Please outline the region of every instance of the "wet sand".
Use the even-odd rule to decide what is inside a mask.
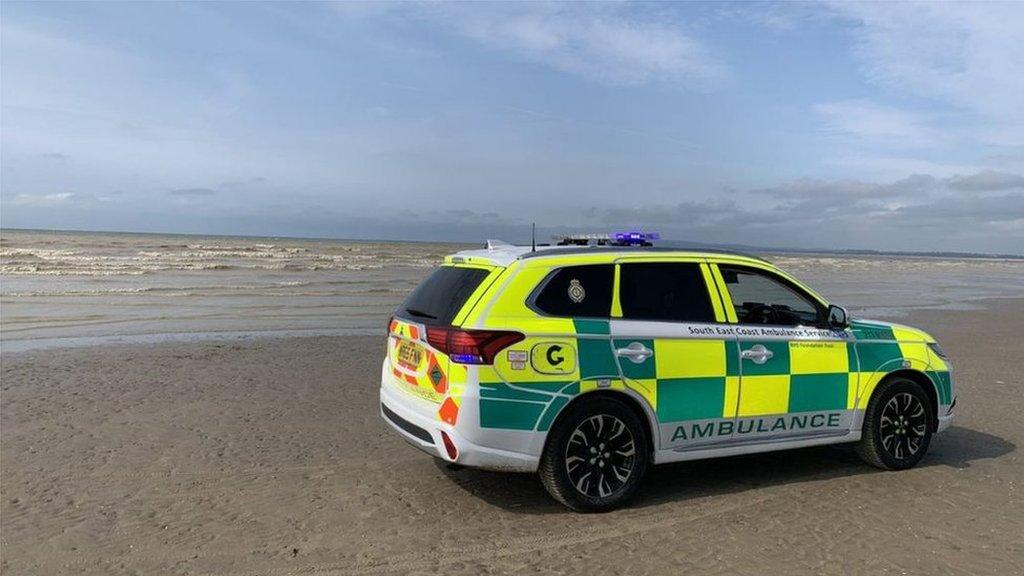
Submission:
[[[918,311],[905,321],[932,331],[954,359],[959,388],[958,417],[953,428],[937,437],[920,468],[891,474],[866,467],[846,448],[813,449],[655,467],[633,507],[603,515],[576,515],[553,503],[534,476],[447,470],[388,431],[377,415],[377,390],[383,339],[326,337],[99,347],[28,352],[3,356],[0,413],[0,551],[3,574],[482,574],[682,574],[1024,574],[1024,467],[1019,448],[1024,442],[1024,300],[992,300],[983,311]]]

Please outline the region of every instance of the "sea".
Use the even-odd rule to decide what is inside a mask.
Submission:
[[[243,339],[271,336],[328,335],[382,335],[391,312],[445,255],[477,245],[412,242],[25,230],[0,230],[0,353],[79,345],[207,339]],[[896,320],[916,309],[971,309],[989,298],[1024,297],[1024,259],[970,258],[764,252],[762,256],[809,284],[831,301],[847,307],[854,316]]]

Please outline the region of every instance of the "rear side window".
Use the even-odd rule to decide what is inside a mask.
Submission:
[[[591,317],[606,318],[610,316],[614,276],[614,265],[582,265],[562,268],[555,272],[543,286],[533,302],[534,308],[548,315],[570,317]]]
[[[622,264],[620,274],[620,301],[624,319],[688,322],[715,322],[714,314],[706,286],[699,265],[695,263],[665,263],[646,263]]]
[[[449,325],[470,296],[488,275],[489,271],[483,269],[442,266],[429,275],[407,298],[398,310],[399,315],[421,322]]]

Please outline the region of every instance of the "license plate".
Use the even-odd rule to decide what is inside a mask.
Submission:
[[[410,369],[417,369],[421,363],[423,351],[417,346],[411,343],[405,342],[401,342],[398,346],[398,360],[400,364]]]

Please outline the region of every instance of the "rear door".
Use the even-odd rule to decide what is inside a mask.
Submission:
[[[737,365],[738,356],[734,337],[720,330],[726,319],[708,266],[698,260],[623,259],[619,263],[617,274],[618,298],[611,327],[613,346],[623,375],[633,386],[647,391],[657,416],[660,449],[682,449],[727,443],[732,439],[739,382]]]
[[[547,431],[560,411],[574,395],[599,388],[599,382],[609,386],[618,378],[618,370],[610,349],[609,322],[613,291],[614,265],[602,263],[548,267],[539,265],[536,272],[517,275],[529,292],[522,312],[509,314],[508,308],[488,313],[488,321],[501,328],[510,327],[525,334],[525,339],[498,356],[492,370],[482,369],[480,383],[480,423],[482,428],[533,431]],[[506,294],[502,299],[507,306],[523,307],[523,300]],[[514,442],[509,435],[495,442]],[[516,287],[505,287],[511,293],[516,293]],[[521,440],[531,443],[537,437]]]

